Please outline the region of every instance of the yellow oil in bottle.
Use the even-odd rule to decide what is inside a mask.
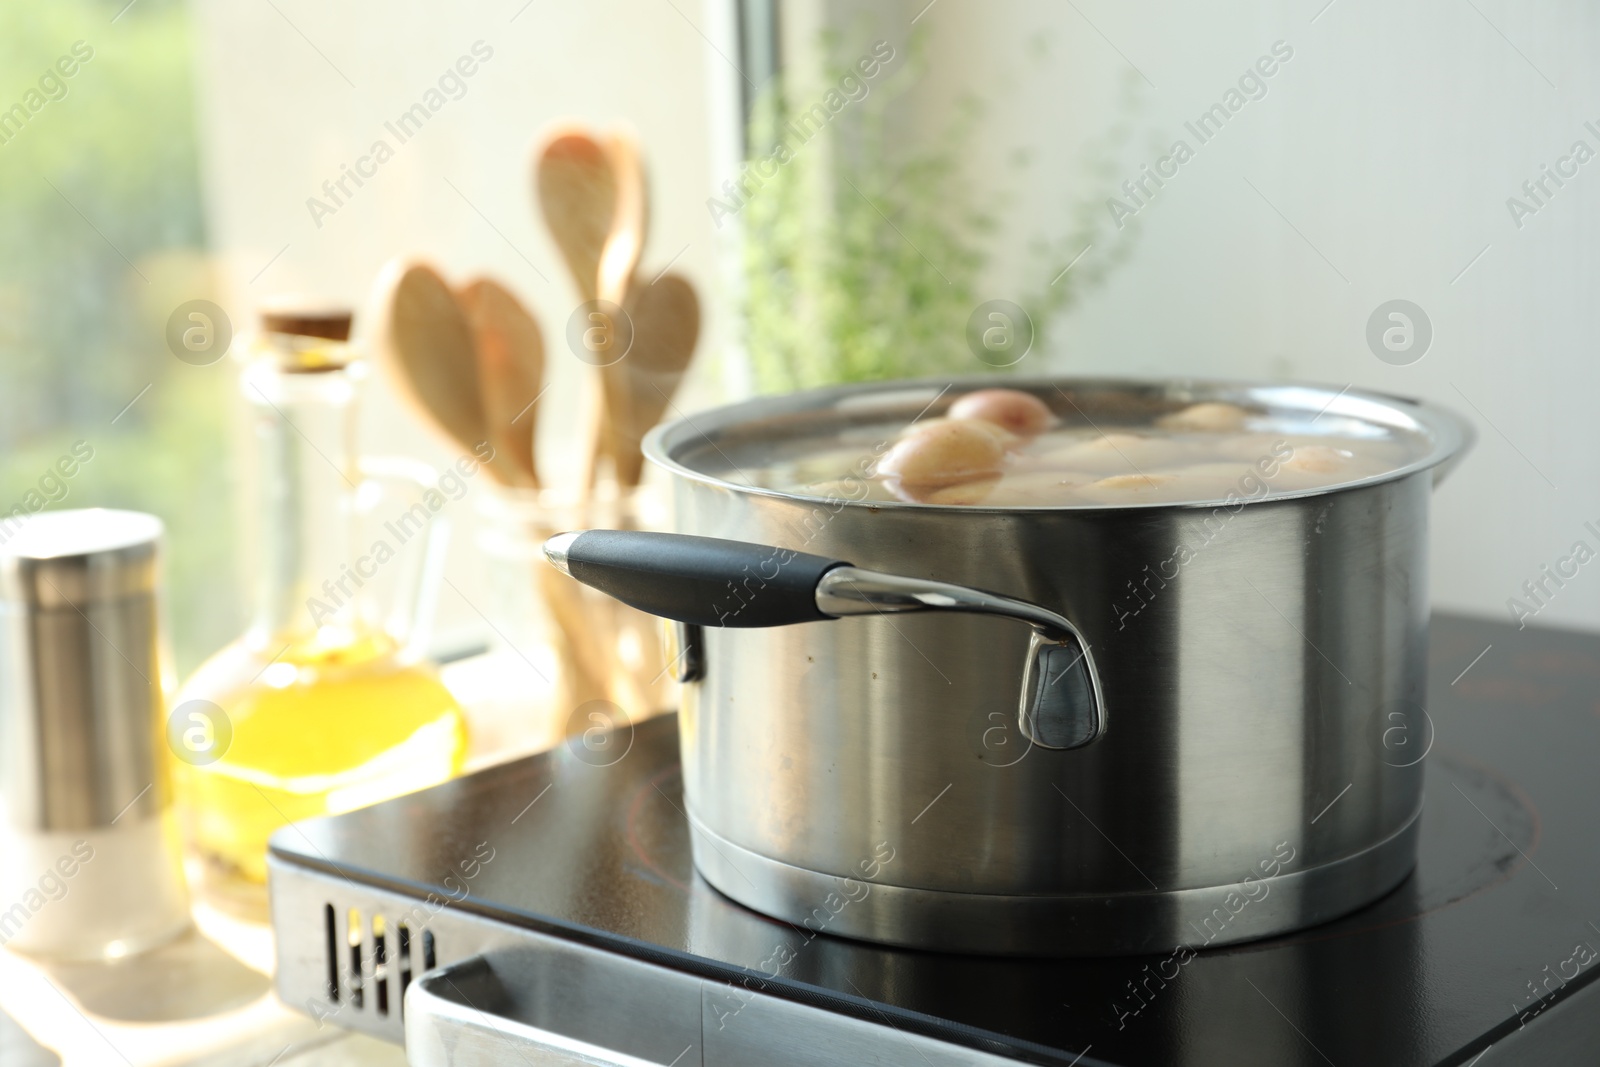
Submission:
[[[365,501],[381,477],[368,474],[355,444],[355,411],[365,368],[348,342],[349,312],[293,307],[264,315],[262,334],[246,348],[241,385],[256,443],[256,612],[246,633],[214,655],[183,685],[173,707],[175,775],[191,855],[202,861],[205,892],[213,901],[256,918],[264,911],[268,839],[281,827],[299,820],[351,810],[444,781],[461,771],[467,744],[462,710],[420,654],[438,574],[428,562],[442,559],[441,524],[425,519],[419,532],[407,521],[403,538]]]
[[[272,651],[235,645],[214,656],[185,686],[185,694],[214,703],[226,718],[212,725],[215,745],[227,747],[214,762],[180,765],[179,792],[189,813],[189,840],[214,884],[265,882],[267,841],[278,828],[292,821],[350,810],[444,781],[460,772],[467,742],[461,710],[430,666],[397,662],[395,642],[386,636],[368,634],[340,646],[323,647],[313,641],[290,647],[271,661]]]

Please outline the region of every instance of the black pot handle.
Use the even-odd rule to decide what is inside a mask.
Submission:
[[[830,619],[818,608],[816,592],[824,573],[846,562],[769,546],[698,536],[637,531],[591,530],[558,535],[545,543],[544,550],[551,563],[570,576],[646,613],[690,624],[719,627],[767,627]]]
[[[644,612],[691,625],[719,627],[761,627],[830,620],[843,616],[929,611],[951,611],[999,616],[1029,623],[1034,633],[1024,671],[1019,716],[1024,734],[1046,748],[1074,748],[1099,738],[1106,726],[1097,673],[1087,645],[1069,619],[1036,604],[963,586],[860,569],[844,561],[768,546],[690,535],[635,531],[590,530],[556,535],[543,545],[548,560],[562,572]]]

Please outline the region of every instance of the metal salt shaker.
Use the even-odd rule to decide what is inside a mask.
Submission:
[[[70,959],[106,959],[141,951],[185,931],[190,922],[167,764],[165,736],[165,659],[158,606],[161,521],[150,515],[107,508],[0,515],[0,943],[31,954]]]

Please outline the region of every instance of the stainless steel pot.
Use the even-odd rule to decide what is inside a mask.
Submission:
[[[678,530],[742,545],[615,531],[565,535],[548,549],[558,567],[637,606],[678,621],[687,682],[680,713],[684,782],[698,870],[723,893],[759,911],[827,933],[940,950],[1028,954],[1139,953],[1238,942],[1326,921],[1394,888],[1413,868],[1426,747],[1427,525],[1430,489],[1471,441],[1471,429],[1453,414],[1424,404],[1347,388],[1213,383],[1009,379],[839,388],[736,404],[657,429],[645,451],[674,477]],[[1275,416],[1292,430],[1405,433],[1420,442],[1418,459],[1395,471],[1331,489],[1253,495],[1203,504],[1029,508],[946,507],[814,498],[744,485],[740,464],[806,437],[940,413],[961,392],[998,383],[1032,391],[1065,416],[1098,424],[1156,415],[1201,400],[1224,400]]]

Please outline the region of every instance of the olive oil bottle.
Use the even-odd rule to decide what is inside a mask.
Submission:
[[[265,904],[267,838],[288,822],[357,808],[446,780],[460,772],[467,744],[462,710],[419,653],[442,559],[438,519],[388,528],[381,543],[366,534],[381,517],[383,478],[374,476],[377,463],[358,461],[354,446],[355,407],[365,369],[349,345],[350,312],[289,305],[263,315],[262,332],[246,345],[241,383],[258,454],[258,567],[255,617],[246,633],[213,656],[185,683],[175,702],[169,738],[179,759],[178,784],[189,846],[202,862],[207,894],[252,911]],[[427,486],[411,466],[389,463],[387,480],[410,481],[413,494]],[[413,514],[391,500],[388,510]]]

